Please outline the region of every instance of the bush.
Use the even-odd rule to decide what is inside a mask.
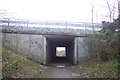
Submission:
[[[118,42],[117,33],[114,33],[108,36],[104,33],[98,32],[100,33],[95,33],[87,37],[84,41],[85,44],[84,45],[89,49],[87,49],[90,54],[91,57],[96,59],[98,61],[105,61],[110,60],[116,58],[117,58],[118,48]]]

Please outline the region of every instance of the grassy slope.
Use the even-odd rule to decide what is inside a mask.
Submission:
[[[16,78],[16,77],[21,78],[38,78],[42,77],[44,73],[46,68],[41,65],[41,64],[31,60],[27,58],[23,55],[21,54],[17,54],[13,51],[3,48],[2,57],[3,55],[2,59],[3,57],[2,63],[2,67],[3,67],[2,71],[3,77],[7,77]]]
[[[3,69],[1,70],[3,70],[2,75],[3,73],[3,77],[7,77],[16,78],[14,77],[23,78],[38,78],[43,77],[48,78],[46,77],[50,78],[52,73],[48,70],[49,68],[44,67],[38,63],[25,57],[24,55],[16,53],[13,51],[3,48],[2,56],[3,54],[2,61],[2,65]],[[88,78],[108,78],[106,77],[112,78],[116,78],[118,77],[117,73],[118,75],[118,65],[117,60],[112,60],[112,61],[97,63],[99,62],[93,62],[89,61],[87,62],[81,63],[78,65],[74,67],[73,72],[78,73],[79,73],[81,77]]]
[[[89,78],[118,78],[118,61],[116,60],[110,60],[112,61],[103,62],[97,63],[99,62],[92,62],[90,61],[82,63],[76,66],[74,70],[75,70],[75,72],[80,74],[82,77]]]

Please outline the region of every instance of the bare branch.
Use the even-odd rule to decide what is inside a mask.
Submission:
[[[113,11],[113,16],[112,17],[114,18],[112,18],[114,21],[115,9],[115,0],[113,3],[113,8],[112,13]]]
[[[108,1],[107,0],[107,4],[109,11],[109,15],[110,21],[111,23],[112,12]]]

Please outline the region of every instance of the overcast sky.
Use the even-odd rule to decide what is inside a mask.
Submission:
[[[93,2],[94,6],[94,22],[100,22],[104,20],[108,21],[109,19],[109,18],[105,16],[109,16],[109,12],[106,1],[108,0],[0,0],[0,7],[1,13],[5,11],[1,11],[4,10],[6,10],[6,15],[13,18],[22,19],[28,19],[39,20],[43,20],[60,21],[65,21],[82,22],[91,22],[91,5]],[[107,1],[111,4],[109,5],[113,5],[113,1],[115,0],[109,0]],[[116,17],[117,15],[117,10],[116,8],[115,15]],[[117,4],[114,6],[117,7]],[[2,13],[2,17],[4,16]]]
[[[65,51],[66,49],[66,47],[56,47],[56,50],[59,51]]]

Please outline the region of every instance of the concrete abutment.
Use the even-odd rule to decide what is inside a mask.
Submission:
[[[43,35],[27,34],[23,34],[7,33],[2,33],[2,46],[19,52],[34,60],[35,60],[43,64],[47,64],[57,62],[64,62],[72,64],[76,64],[82,60],[80,59],[87,58],[85,57],[90,55],[89,54],[86,49],[82,46],[84,42],[84,39],[85,37],[66,36],[49,35]],[[59,58],[55,56],[56,51],[55,48],[58,47],[66,47],[66,55],[68,55],[64,58]]]

